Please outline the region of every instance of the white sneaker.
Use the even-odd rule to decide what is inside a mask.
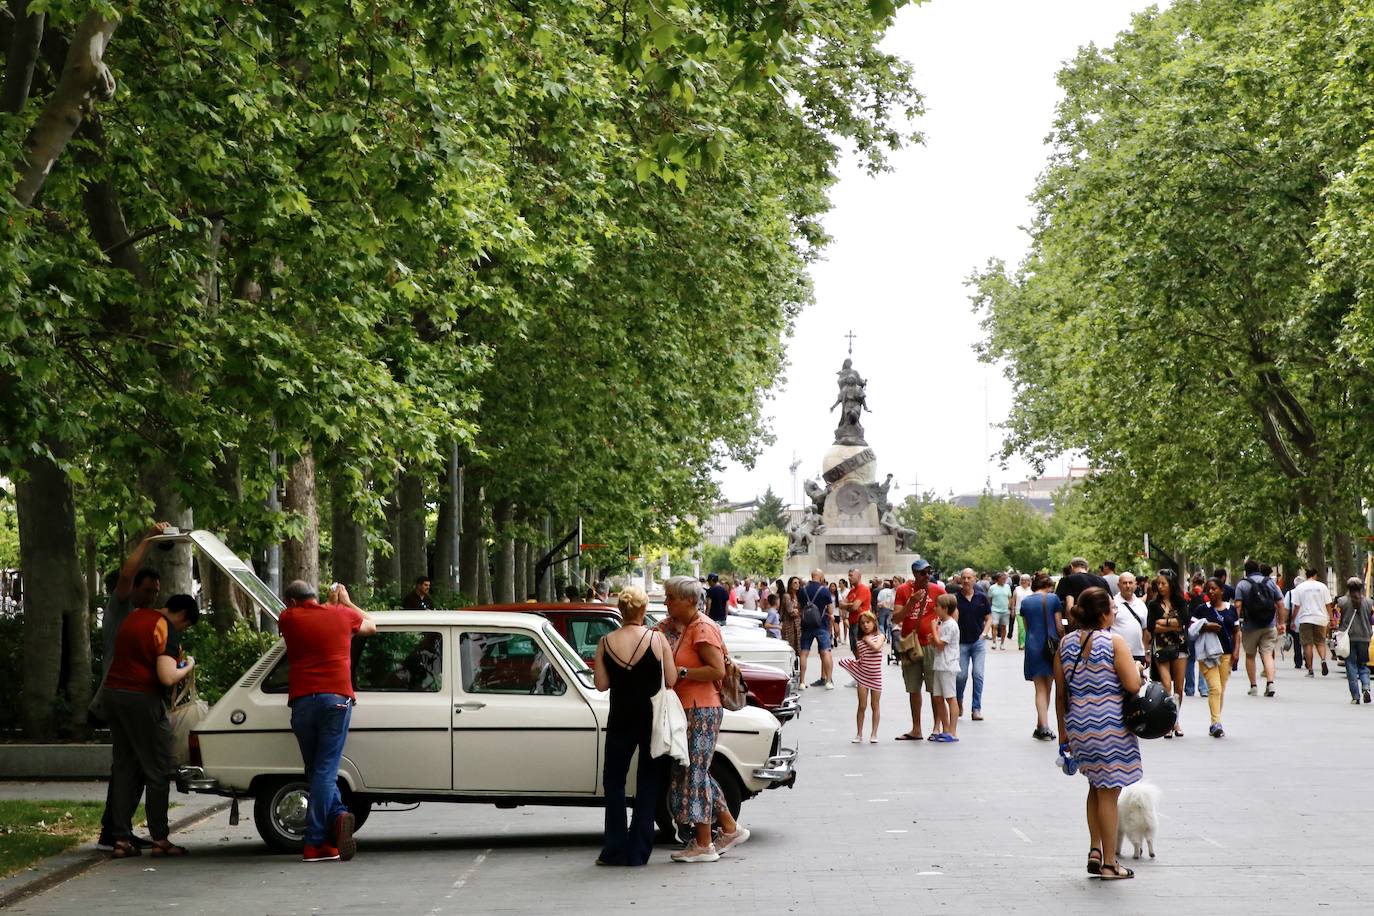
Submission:
[[[720,854],[724,853],[728,850],[747,842],[751,835],[750,831],[746,828],[737,824],[737,830],[732,834],[722,834],[715,845]]]
[[[836,689],[833,680],[826,681],[825,688],[827,690],[832,690]]]
[[[1258,690],[1257,686],[1250,686],[1247,692],[1247,696],[1258,696]]]
[[[685,863],[714,862],[720,860],[720,855],[714,843],[703,848],[694,844],[672,853],[670,857],[672,861]]]

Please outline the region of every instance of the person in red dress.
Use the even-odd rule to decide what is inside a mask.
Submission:
[[[853,659],[841,659],[839,664],[855,678],[858,703],[856,718],[856,733],[851,743],[861,743],[866,709],[871,706],[872,715],[870,743],[876,743],[880,717],[880,705],[882,686],[882,669],[883,647],[886,641],[878,628],[876,615],[871,610],[861,613],[853,628],[857,635],[857,657]]]

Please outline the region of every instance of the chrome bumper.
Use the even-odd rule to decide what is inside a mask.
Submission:
[[[202,767],[184,766],[178,769],[175,782],[179,792],[186,793],[197,793],[224,794],[215,779],[206,776]]]
[[[793,692],[772,712],[779,721],[784,723],[794,718],[800,714],[801,710],[801,694]]]
[[[753,776],[758,779],[770,782],[769,788],[791,787],[795,781],[796,773],[794,765],[798,755],[798,750],[783,748],[780,753],[769,758],[764,765],[753,770]]]

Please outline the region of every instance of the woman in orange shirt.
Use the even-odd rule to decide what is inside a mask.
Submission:
[[[679,824],[694,826],[695,838],[687,847],[672,854],[673,861],[693,863],[718,861],[721,853],[748,840],[750,832],[736,823],[729,810],[722,791],[709,772],[723,716],[719,685],[725,674],[725,655],[720,627],[700,612],[701,586],[696,578],[676,575],[664,583],[668,618],[662,626],[673,647],[678,668],[675,689],[687,715],[689,766],[675,769],[669,796],[670,809]],[[718,820],[723,830],[718,844],[712,842],[712,820]]]

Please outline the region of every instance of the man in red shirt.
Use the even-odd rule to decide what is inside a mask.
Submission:
[[[338,588],[338,604],[319,604],[315,588],[300,580],[291,582],[283,592],[288,607],[280,616],[279,627],[286,644],[289,668],[288,682],[292,729],[297,739],[310,788],[304,844],[303,862],[350,860],[356,851],[354,816],[344,806],[338,790],[338,770],[355,701],[351,677],[351,648],[353,635],[374,635],[378,629],[368,614],[352,604],[344,588]]]
[[[868,585],[864,583],[860,570],[856,568],[852,568],[847,572],[851,586],[846,596],[846,600],[841,603],[841,609],[847,611],[849,638],[852,653],[857,657],[857,647],[860,615],[872,609],[872,594]]]
[[[908,693],[913,725],[908,732],[898,736],[896,740],[919,740],[923,737],[921,727],[922,687],[934,691],[934,656],[933,635],[938,622],[936,611],[936,599],[947,591],[938,581],[931,582],[932,568],[923,558],[912,562],[912,579],[899,585],[894,597],[893,624],[901,623],[900,639],[915,634],[919,645],[915,650],[902,653],[901,665],[905,689]],[[934,720],[933,735],[943,731],[940,725],[942,713],[940,705],[932,701]]]

